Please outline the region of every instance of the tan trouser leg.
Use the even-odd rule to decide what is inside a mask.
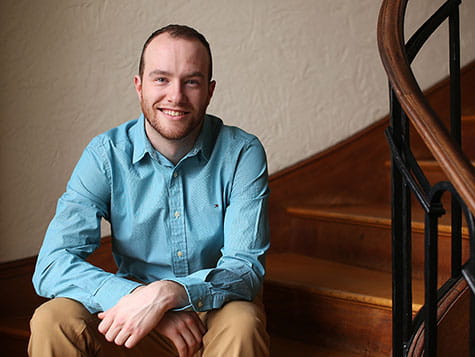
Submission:
[[[94,356],[100,357],[111,356],[177,356],[176,350],[169,340],[153,331],[136,346],[130,349],[110,343],[98,332],[97,327],[100,321],[96,316],[91,314],[78,302],[64,298],[56,298],[45,303],[38,308],[30,322],[31,334],[28,350],[29,356],[35,357]]]
[[[177,352],[170,340],[153,331],[146,336],[138,345],[131,349],[127,349],[106,341],[103,335],[98,332],[97,327],[100,321],[96,316],[91,314],[78,302],[64,298],[56,298],[42,305],[36,310],[31,322],[31,334],[28,352],[31,357],[76,356],[96,356],[100,357],[113,356],[158,356],[162,357],[177,356]],[[203,339],[204,349],[197,355],[205,357],[239,357],[264,357],[269,355],[269,338],[265,328],[265,315],[261,302],[255,302],[234,301],[227,304],[220,309],[204,313],[200,313],[200,317],[207,326],[208,330]]]
[[[263,306],[258,298],[255,302],[235,301],[228,303],[218,310],[214,310],[209,312],[203,317],[208,330],[204,337],[203,343],[204,347],[202,354],[203,357],[218,357],[222,356],[231,357],[264,357],[269,356],[269,337],[266,331],[266,320]]]

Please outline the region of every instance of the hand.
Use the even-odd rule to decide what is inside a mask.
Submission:
[[[157,331],[164,336],[168,337],[174,344],[178,352],[180,357],[192,357],[202,346],[202,338],[206,331],[206,329],[203,323],[195,312],[175,311],[168,311],[164,316],[156,328]]]
[[[113,342],[118,345],[124,345],[128,348],[132,348],[160,322],[166,312],[173,308],[185,305],[187,300],[187,295],[185,290],[180,284],[169,281],[158,281],[148,285],[138,287],[132,293],[121,298],[117,304],[108,310],[99,314],[98,317],[102,320],[98,328],[109,342]]]

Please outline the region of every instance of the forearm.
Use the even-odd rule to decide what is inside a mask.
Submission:
[[[185,304],[187,300],[187,294],[181,285],[170,281],[157,281],[147,285],[138,287],[131,293],[120,299],[116,305],[106,311],[99,314],[98,317],[102,320],[98,328],[101,333],[105,335],[106,339],[119,345],[124,345],[129,348],[132,347],[137,343],[154,328],[158,325],[168,311]]]
[[[76,255],[69,252],[65,249],[53,252],[42,251],[39,256],[33,278],[33,284],[38,294],[47,298],[62,297],[68,297],[80,302],[92,313],[106,310],[116,304],[119,299],[133,290],[141,284],[117,276],[92,265]]]
[[[226,302],[237,300],[244,300],[251,301],[261,290],[264,274],[264,266],[262,262],[263,258],[255,260],[251,264],[249,260],[244,261],[225,256],[221,259],[216,268],[203,270],[198,271],[186,277],[170,279],[181,284],[182,284],[186,290],[189,302],[189,307],[196,311],[206,311],[222,307]]]

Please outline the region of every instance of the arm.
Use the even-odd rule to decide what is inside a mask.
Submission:
[[[192,356],[201,346],[202,338],[206,328],[195,312],[170,312],[170,310],[178,306],[183,306],[187,300],[187,296],[182,286],[170,281],[158,281],[139,287],[132,293],[123,297],[114,307],[98,315],[102,320],[98,328],[108,341],[130,348],[134,346],[153,329],[157,328],[158,332],[172,340],[181,356]]]
[[[264,258],[269,245],[267,209],[267,201],[269,193],[266,158],[264,150],[257,139],[253,139],[242,150],[237,161],[224,219],[224,245],[222,249],[222,255],[215,268],[198,271],[188,276],[170,279],[183,285],[187,292],[191,306],[196,311],[204,311],[219,308],[228,301],[235,300],[252,300],[261,289],[264,273]]]
[[[107,162],[100,141],[96,138],[88,146],[83,153],[68,183],[66,191],[59,200],[56,213],[48,228],[38,259],[33,279],[33,283],[38,294],[49,298],[60,297],[67,297],[80,302],[91,312],[103,311],[115,305],[120,298],[141,284],[117,277],[113,274],[106,272],[90,264],[84,260],[100,245],[100,221],[102,217],[107,219],[109,215],[110,187]]]

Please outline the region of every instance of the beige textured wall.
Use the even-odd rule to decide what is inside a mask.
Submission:
[[[215,78],[219,84],[209,111],[222,117],[227,123],[239,126],[258,135],[266,146],[271,172],[284,168],[338,142],[385,115],[387,111],[387,85],[376,47],[376,26],[380,0],[238,0],[232,1],[136,0],[1,0],[0,5],[0,64],[2,72],[0,84],[0,165],[0,261],[8,261],[36,254],[59,197],[83,148],[92,137],[140,114],[132,83],[142,43],[152,30],[169,23],[185,23],[196,27],[206,35],[211,44],[215,60]],[[442,32],[435,37],[435,45],[423,53],[429,60],[416,71],[425,87],[446,74],[446,46],[437,44],[447,36]],[[466,0],[463,9],[463,63],[475,58],[474,26],[468,21],[475,16],[475,1]],[[408,19],[408,31],[441,1],[419,0],[410,2],[416,14]]]

